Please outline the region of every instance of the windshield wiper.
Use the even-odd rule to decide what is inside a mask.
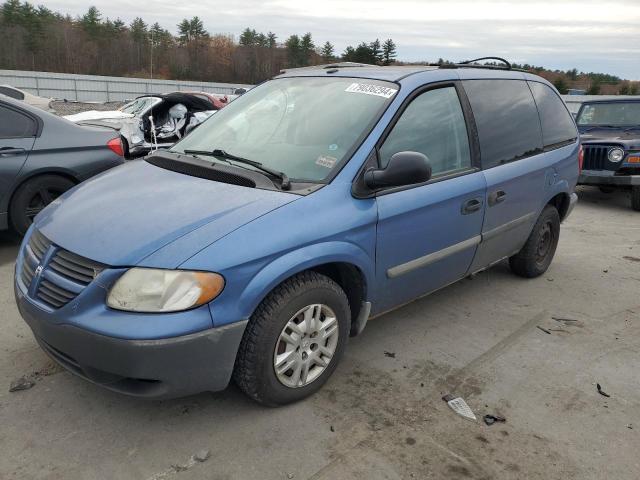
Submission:
[[[211,151],[201,150],[191,150],[187,149],[183,153],[193,155],[202,155],[216,157],[228,160],[230,160],[245,164],[250,165],[259,170],[277,178],[281,181],[281,190],[289,190],[291,186],[289,178],[285,173],[263,166],[263,164],[259,162],[234,155],[220,149],[215,149]]]
[[[601,128],[617,129],[621,127],[619,126],[608,124],[603,124],[601,125],[596,125],[590,126],[585,130],[588,131],[592,131]]]

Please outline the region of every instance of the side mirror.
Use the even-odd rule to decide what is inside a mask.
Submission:
[[[371,169],[365,172],[364,179],[366,186],[372,190],[376,190],[381,188],[402,186],[421,183],[428,181],[431,177],[432,171],[428,157],[421,153],[412,151],[403,151],[393,155],[385,169]]]

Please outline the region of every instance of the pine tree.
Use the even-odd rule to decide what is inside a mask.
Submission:
[[[89,36],[95,39],[99,36],[101,29],[101,15],[99,11],[95,6],[91,6],[87,12],[83,16],[80,21],[81,26]]]
[[[285,42],[285,46],[287,50],[288,67],[292,68],[300,66],[299,63],[301,47],[300,39],[298,35],[291,35]]]
[[[371,48],[369,44],[362,42],[356,48],[354,54],[354,61],[358,63],[372,64],[376,62]]]
[[[371,42],[369,46],[371,50],[371,54],[373,62],[371,63],[380,64],[383,62],[383,53],[379,39],[374,40],[376,41]]]
[[[342,56],[343,61],[350,62],[356,61],[355,60],[355,49],[351,46],[347,46]]]
[[[239,44],[243,46],[251,46],[255,45],[257,34],[256,30],[247,27],[241,34],[239,40]]]
[[[311,56],[315,49],[315,46],[312,37],[311,33],[306,33],[302,38],[300,42],[300,57],[299,64],[302,66],[308,66],[311,62]]]
[[[277,38],[276,34],[272,32],[268,32],[267,35],[267,47],[270,48],[275,48],[277,44]]]
[[[331,61],[334,57],[334,46],[328,41],[324,43],[324,44],[320,51],[320,55],[323,57],[324,61]]]
[[[382,47],[382,60],[384,65],[389,65],[395,61],[396,55],[396,46],[395,42],[391,39],[387,39],[384,43]]]

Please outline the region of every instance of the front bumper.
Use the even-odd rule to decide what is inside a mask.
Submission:
[[[613,175],[613,172],[609,171],[583,170],[578,179],[578,184],[589,185],[623,186],[631,186],[640,185],[640,175]]]
[[[174,398],[206,391],[218,391],[226,388],[231,377],[236,355],[247,321],[243,321],[179,337],[150,340],[127,340],[105,336],[68,324],[57,324],[47,321],[47,313],[30,302],[16,285],[15,290],[17,305],[22,316],[32,330],[40,346],[59,364],[74,374],[113,391],[139,397],[154,398]]]

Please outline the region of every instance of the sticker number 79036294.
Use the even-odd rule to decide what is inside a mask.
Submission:
[[[355,93],[359,93],[371,95],[380,96],[388,99],[392,97],[397,91],[397,89],[373,84],[359,83],[353,83],[345,89],[345,92]]]

